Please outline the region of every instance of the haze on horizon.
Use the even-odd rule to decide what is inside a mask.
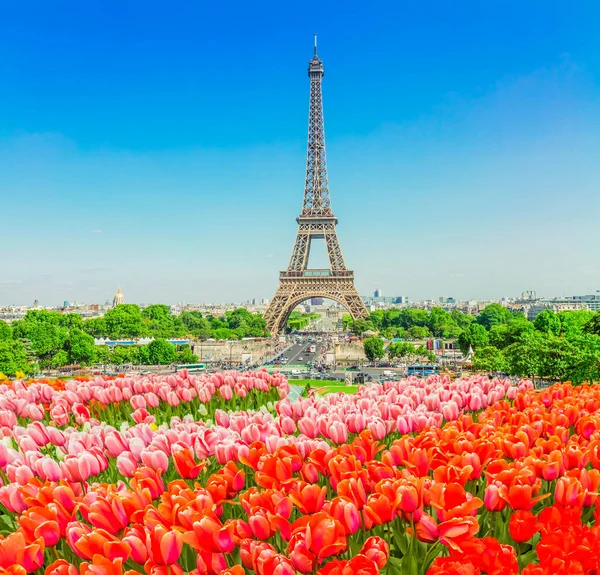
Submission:
[[[291,253],[304,186],[308,100],[307,64],[312,54],[312,35],[316,30],[325,70],[323,89],[330,190],[343,253],[361,294],[408,295],[412,300],[448,296],[464,299],[515,296],[530,288],[549,296],[593,293],[600,288],[600,55],[596,30],[600,9],[597,2],[504,2],[501,6],[470,0],[459,7],[437,0],[421,5],[383,1],[375,9],[358,2],[320,2],[318,11],[303,2],[198,6],[192,2],[161,3],[108,1],[96,6],[71,0],[52,5],[36,0],[6,6],[0,25],[0,78],[0,197],[1,213],[0,304],[58,304],[67,299],[101,303],[121,286],[128,302],[229,302],[272,296]],[[324,249],[313,264],[323,265]]]

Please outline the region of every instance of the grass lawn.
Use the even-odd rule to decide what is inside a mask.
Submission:
[[[345,382],[337,380],[289,380],[290,385],[306,386],[307,385],[316,390],[319,394],[323,394],[341,392],[352,394],[356,393],[358,389],[357,385],[346,386]]]

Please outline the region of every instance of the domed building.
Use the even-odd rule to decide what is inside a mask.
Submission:
[[[125,303],[124,296],[120,288],[118,288],[118,290],[116,294],[113,299],[113,307],[115,307],[118,305],[123,304]]]

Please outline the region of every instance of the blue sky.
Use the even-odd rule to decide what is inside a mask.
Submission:
[[[600,285],[600,45],[597,34],[600,6],[596,1],[332,2],[121,2],[23,1],[4,6],[0,26],[0,243],[0,304],[55,304],[66,300],[103,301],[121,286],[128,302],[219,302],[271,296],[290,255],[303,193],[308,102],[307,64],[312,52],[312,33],[319,33],[319,52],[325,65],[324,97],[330,188],[346,263],[355,270],[359,291],[367,295],[380,286],[387,295],[407,295],[414,299],[453,295],[461,299],[510,296],[532,288],[545,295],[593,293]]]

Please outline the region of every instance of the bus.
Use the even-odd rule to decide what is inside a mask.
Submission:
[[[424,377],[429,375],[438,374],[440,369],[434,365],[411,365],[413,366],[408,366],[407,373],[409,376],[413,375],[419,377]]]
[[[178,372],[184,369],[188,370],[189,371],[202,371],[206,370],[206,364],[204,363],[197,363],[199,364],[194,364],[180,365],[176,366],[176,371]]]

